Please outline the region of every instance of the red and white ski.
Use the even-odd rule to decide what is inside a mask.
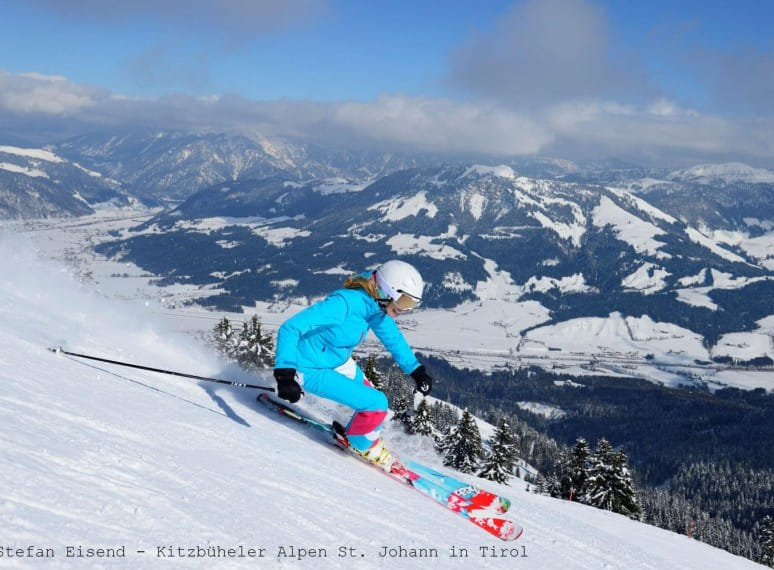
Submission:
[[[492,535],[506,541],[515,540],[521,536],[523,529],[510,519],[502,516],[510,506],[510,501],[506,498],[461,481],[411,460],[403,460],[396,458],[389,472],[352,452],[351,456],[372,467],[382,473],[409,486],[453,512],[463,517]],[[273,400],[266,394],[260,394],[257,399],[267,408],[295,421],[311,426],[329,435],[332,442],[340,448],[345,448],[346,444],[331,425],[300,412],[285,404]]]

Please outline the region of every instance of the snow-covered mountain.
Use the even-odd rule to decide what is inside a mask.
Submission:
[[[180,201],[203,189],[219,183],[259,179],[281,174],[295,181],[340,176],[368,179],[400,169],[427,163],[428,157],[399,156],[389,153],[330,149],[310,143],[273,139],[258,134],[176,131],[138,131],[128,132],[111,131],[80,136],[56,145],[57,152],[120,180],[137,195],[150,202]]]
[[[733,246],[746,239],[760,236],[774,229],[770,221],[774,216],[774,172],[753,168],[743,164],[723,164],[719,165],[704,165],[659,176],[652,175],[644,178],[635,177],[623,181],[622,185],[641,196],[652,204],[716,238]]]
[[[705,184],[719,184],[728,185],[737,183],[760,184],[774,184],[774,172],[766,169],[755,168],[743,163],[724,163],[720,164],[707,164],[699,165],[686,169],[673,171],[666,177],[671,180],[693,182]]]
[[[177,208],[121,235],[121,239],[97,247],[100,253],[135,264],[164,278],[163,282],[200,286],[204,304],[231,310],[280,299],[306,301],[339,286],[344,276],[367,268],[396,255],[414,262],[429,282],[424,311],[453,309],[451,322],[433,318],[439,327],[454,327],[462,314],[487,313],[491,328],[502,337],[488,347],[516,356],[552,353],[551,360],[577,353],[602,354],[610,350],[639,359],[678,355],[681,366],[719,358],[772,364],[774,349],[766,319],[774,315],[774,231],[770,228],[757,233],[709,231],[652,204],[650,197],[623,187],[524,177],[507,165],[493,167],[467,164],[398,171],[368,184],[323,180],[301,183],[282,177],[217,185],[197,193]],[[760,207],[761,225],[774,224],[774,213]],[[732,341],[728,334],[748,335]]]
[[[508,259],[497,259],[499,267],[511,270],[513,277],[531,277],[536,273],[535,260],[548,277],[562,277],[563,262],[572,260],[581,269],[593,273],[581,252],[607,233],[619,253],[632,252],[637,259],[621,268],[642,269],[642,263],[650,260],[663,267],[672,261],[703,257],[702,262],[727,267],[738,265],[737,270],[749,275],[762,274],[772,258],[768,248],[748,246],[741,238],[734,243],[718,239],[704,228],[696,228],[625,189],[609,186],[569,183],[520,176],[508,166],[494,167],[471,165],[407,170],[383,177],[371,184],[337,182],[335,194],[327,190],[331,185],[325,180],[300,184],[279,176],[267,179],[223,184],[198,192],[169,215],[158,218],[159,226],[214,217],[276,219],[298,228],[315,226],[316,234],[332,226],[347,231],[355,241],[377,243],[390,239],[394,253],[403,253],[394,244],[412,232],[416,247],[409,253],[443,260],[467,257],[459,252],[473,241],[489,250],[499,244],[520,245]],[[774,212],[758,209],[764,220],[774,219]],[[449,247],[448,256],[440,253],[444,246]],[[627,280],[636,289],[636,278]],[[768,227],[766,220],[758,225]]]
[[[69,270],[40,258],[27,241],[5,232],[0,235],[0,346],[0,439],[0,524],[3,530],[2,566],[73,568],[104,566],[112,568],[231,568],[275,566],[301,568],[502,568],[517,565],[541,569],[581,567],[735,569],[760,567],[702,543],[599,510],[528,493],[519,479],[511,486],[487,485],[513,499],[512,513],[526,530],[516,543],[505,545],[410,491],[323,443],[312,433],[284,423],[256,408],[253,392],[106,365],[82,362],[46,349],[55,346],[201,374],[237,379],[239,374],[219,363],[210,350],[185,335],[178,334],[154,310],[152,289],[147,304],[117,300],[79,284]],[[423,444],[391,430],[386,434],[394,449],[432,462],[433,458]],[[340,414],[309,397],[301,404],[320,414]],[[222,558],[186,557],[192,551],[222,552]],[[122,558],[96,558],[101,554],[116,554]]]
[[[8,217],[84,214],[100,199],[100,184],[119,184],[150,202],[178,203],[178,208],[139,228],[114,232],[98,250],[160,277],[164,284],[177,283],[199,289],[202,302],[221,309],[235,310],[274,300],[303,303],[340,285],[343,275],[373,266],[381,259],[398,256],[416,261],[431,284],[424,307],[432,310],[491,311],[492,346],[507,355],[550,354],[553,360],[579,351],[570,331],[593,331],[583,353],[602,355],[608,350],[641,358],[680,354],[680,364],[713,360],[760,364],[774,360],[774,344],[767,319],[774,315],[774,187],[768,171],[738,164],[704,165],[680,171],[646,169],[614,161],[585,165],[547,158],[523,158],[498,166],[464,162],[431,167],[432,157],[408,157],[320,148],[308,143],[273,140],[250,133],[136,132],[88,134],[46,149],[20,149],[0,155],[0,195],[6,198]],[[79,179],[53,175],[53,169],[69,168]],[[13,204],[21,196],[27,202],[23,212]],[[93,192],[78,191],[89,183],[98,185]]]
[[[120,183],[100,173],[68,160],[48,149],[30,148],[2,145],[0,149],[0,218],[37,218],[67,215],[76,216],[93,213],[95,207],[107,202],[116,205],[127,205],[137,201],[124,192]]]

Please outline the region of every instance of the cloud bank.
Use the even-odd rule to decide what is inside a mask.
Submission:
[[[575,159],[594,159],[613,156],[641,163],[686,164],[703,160],[743,160],[755,165],[774,167],[774,119],[732,119],[691,111],[664,99],[645,105],[622,104],[610,101],[591,100],[573,103],[558,102],[527,112],[496,101],[459,102],[448,99],[386,94],[371,102],[256,101],[233,95],[207,97],[173,96],[154,98],[128,98],[97,87],[80,85],[64,78],[30,74],[16,74],[0,71],[0,120],[18,134],[25,133],[31,141],[39,131],[47,137],[64,137],[101,129],[137,127],[245,132],[270,137],[307,140],[340,148],[369,148],[393,151],[446,153],[456,155],[491,155],[503,157],[539,154]]]

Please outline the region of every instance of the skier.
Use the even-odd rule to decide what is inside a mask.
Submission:
[[[352,449],[389,472],[393,459],[379,435],[388,408],[386,395],[372,386],[352,357],[352,353],[371,329],[391,354],[401,369],[413,378],[418,392],[426,396],[432,388],[432,380],[407,343],[394,320],[398,315],[416,307],[421,300],[424,285],[421,275],[411,264],[398,260],[384,262],[378,269],[348,278],[343,287],[289,319],[280,327],[277,337],[274,376],[277,382],[277,395],[294,404],[306,391],[351,407],[355,413],[347,424],[345,433]]]

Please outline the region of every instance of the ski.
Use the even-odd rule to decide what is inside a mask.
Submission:
[[[400,463],[408,472],[422,476],[421,484],[427,488],[428,494],[432,492],[438,495],[445,494],[456,508],[464,508],[469,512],[487,512],[491,514],[503,514],[509,509],[511,504],[509,499],[490,492],[442,473],[413,460],[401,460]],[[271,398],[266,394],[260,394],[257,399],[271,409],[291,419],[311,426],[331,436],[335,444],[344,449],[348,447],[347,443],[334,428],[334,426],[315,419]],[[370,463],[353,453],[355,457],[370,465]]]
[[[470,509],[484,509],[493,510],[499,514],[503,514],[509,510],[511,503],[509,499],[465,482],[461,481],[415,461],[409,459],[404,462],[405,466],[410,470],[426,477],[435,479],[448,489],[453,489],[454,493],[468,500],[471,505]]]
[[[503,540],[515,540],[521,536],[523,529],[510,520],[501,516],[511,506],[508,499],[453,478],[412,460],[404,461],[393,455],[396,461],[388,472],[350,451],[350,455],[382,473],[411,487],[437,503],[465,518],[487,532]],[[341,449],[347,450],[346,440],[339,435],[332,425],[321,421],[270,398],[267,394],[260,394],[256,399],[267,408],[290,419],[312,427],[330,436],[331,442]]]

